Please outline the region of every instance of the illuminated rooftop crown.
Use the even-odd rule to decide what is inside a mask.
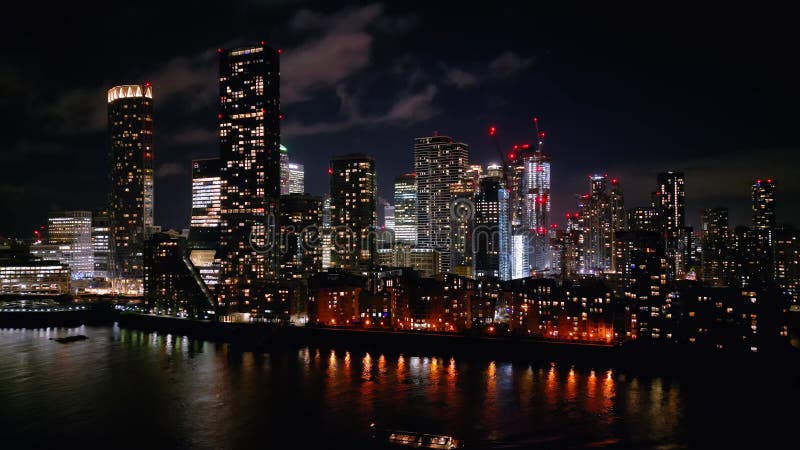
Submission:
[[[139,98],[144,97],[152,99],[153,97],[152,90],[152,86],[149,82],[142,85],[126,85],[116,86],[108,90],[107,96],[109,104],[120,98]]]

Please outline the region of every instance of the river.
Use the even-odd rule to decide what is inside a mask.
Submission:
[[[658,448],[757,447],[774,440],[791,442],[797,421],[800,396],[800,373],[758,374],[758,370],[713,372],[708,370],[677,378],[622,373],[608,367],[576,367],[544,361],[494,361],[480,358],[454,359],[444,355],[351,352],[346,348],[285,348],[263,353],[241,351],[229,345],[107,326],[75,328],[0,329],[0,429],[5,442],[26,442],[35,447],[172,448],[213,448],[362,447],[370,421],[387,427],[453,434],[478,448]],[[61,345],[48,338],[81,333],[90,339]]]

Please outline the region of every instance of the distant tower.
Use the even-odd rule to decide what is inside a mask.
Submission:
[[[288,167],[288,194],[301,194],[305,193],[304,178],[304,166],[301,164],[293,162],[289,162]]]
[[[503,190],[501,178],[495,176],[485,176],[480,179],[475,202],[476,208],[474,241],[475,247],[475,277],[500,277],[500,202]]]
[[[351,154],[334,158],[330,161],[330,219],[333,236],[333,249],[332,266],[346,270],[357,271],[369,269],[374,262],[375,250],[375,234],[377,222],[377,185],[374,159],[370,156],[359,154]]]
[[[222,191],[221,195],[220,284],[217,291],[220,306],[230,311],[250,312],[261,302],[268,302],[267,280],[277,276],[275,236],[275,217],[280,189],[280,104],[279,87],[280,79],[279,52],[261,42],[260,44],[219,51],[219,125]]]
[[[550,180],[550,156],[544,153],[538,148],[534,151],[527,150],[526,146],[522,146],[522,151],[520,155],[524,165],[524,174],[519,195],[524,196],[525,216],[524,224],[531,233],[531,245],[529,249],[529,261],[531,270],[539,272],[548,271],[551,267],[551,257],[548,234],[550,222],[551,205]]]
[[[63,256],[60,262],[69,265],[72,279],[85,279],[94,277],[94,255],[92,243],[92,213],[88,211],[66,211],[50,213],[48,220],[48,234],[50,244],[58,245],[60,251]]]
[[[219,282],[220,261],[217,257],[220,239],[221,209],[221,163],[220,158],[192,159],[192,210],[189,237],[187,246],[190,250],[190,259],[203,280],[209,289],[214,289]]]
[[[418,218],[417,207],[417,181],[416,174],[412,173],[408,173],[397,177],[394,184],[395,228],[395,238],[397,242],[413,245],[417,244],[417,222]]]
[[[144,242],[153,228],[154,187],[153,166],[153,89],[149,82],[142,85],[122,85],[108,89],[109,167],[110,188],[109,203],[109,212],[112,229],[111,234],[113,245],[113,277],[140,282],[143,277],[143,258]]]
[[[414,144],[414,161],[417,178],[417,198],[418,236],[417,245],[422,248],[437,249],[441,252],[440,263],[440,272],[447,273],[453,272],[451,265],[451,208],[456,197],[451,188],[465,179],[468,167],[468,147],[465,143],[456,142],[450,137],[436,134],[433,136],[416,138]]]
[[[658,185],[655,194],[655,200],[658,217],[661,226],[660,230],[665,243],[665,252],[667,257],[668,269],[667,273],[670,280],[682,279],[687,271],[688,250],[686,246],[687,240],[687,230],[685,224],[685,206],[684,173],[670,171],[669,172],[659,173],[657,179]]]
[[[110,278],[111,258],[112,251],[111,246],[111,238],[110,236],[111,228],[109,216],[107,211],[98,211],[93,213],[92,220],[92,243],[94,262],[94,277],[105,279]]]
[[[289,164],[290,164],[287,147],[281,144],[279,147],[280,151],[280,194],[285,195],[289,194]]]
[[[713,286],[723,286],[727,284],[726,276],[728,260],[728,244],[730,237],[728,218],[728,209],[723,208],[704,209],[701,218],[701,239],[702,243],[701,264],[701,273],[703,281]]]
[[[772,178],[766,179],[757,179],[752,186],[752,225],[754,229],[765,230],[773,230],[776,228],[775,203],[775,193],[776,183]]]

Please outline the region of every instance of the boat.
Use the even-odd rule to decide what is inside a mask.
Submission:
[[[87,336],[83,335],[71,335],[73,336],[69,336],[57,338],[50,338],[56,342],[61,343],[69,343],[79,341],[87,340],[88,338]]]
[[[383,429],[378,429],[375,423],[371,423],[370,426],[372,438],[382,444],[392,447],[408,447],[429,449],[446,450],[461,448],[461,443],[454,437],[449,435],[433,434],[412,431]]]

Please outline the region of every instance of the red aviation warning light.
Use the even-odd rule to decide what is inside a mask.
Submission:
[[[539,226],[537,229],[537,233],[540,235],[544,235],[545,233],[545,228],[543,226]]]
[[[541,195],[537,197],[537,203],[540,204],[546,204],[547,200],[546,195]]]
[[[331,175],[333,174],[333,170],[332,168],[328,168],[328,174]]]
[[[497,131],[496,127],[494,126],[490,126],[489,129],[489,136],[495,136]]]
[[[522,143],[521,148],[525,149],[529,149],[530,148],[530,144],[525,143],[527,144],[523,144]]]
[[[508,154],[509,161],[510,160],[514,160],[516,156],[515,153],[512,152]]]
[[[612,178],[611,182],[615,185],[619,183],[619,180],[616,178]]]
[[[265,41],[261,40],[263,41],[260,41],[260,45],[263,46],[267,45],[266,44]]]
[[[773,181],[771,178],[769,178],[766,180],[768,181],[766,182],[771,184]]]

